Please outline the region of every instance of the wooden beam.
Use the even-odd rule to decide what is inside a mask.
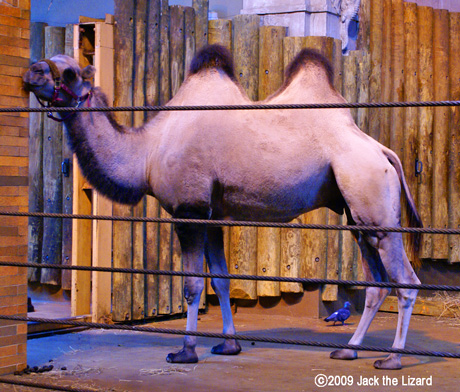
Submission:
[[[414,306],[412,314],[419,315],[439,317],[450,317],[448,318],[458,317],[458,313],[453,311],[440,300],[427,299],[421,298],[417,298]],[[398,313],[398,298],[395,296],[388,296],[385,300],[380,308],[380,311],[387,312]]]
[[[283,39],[286,35],[286,27],[262,26],[259,32],[260,41],[259,42],[259,100],[263,100],[276,91],[282,85],[283,79]],[[280,229],[272,228],[258,228],[257,233],[257,274],[263,276],[278,276],[280,268]],[[257,292],[258,296],[270,296],[272,297],[280,295],[280,284],[276,282],[269,282],[257,281]]]
[[[391,48],[392,36],[391,19],[392,13],[391,0],[383,0],[383,6],[382,13],[384,22],[382,26],[382,35],[381,78],[381,93],[380,100],[383,102],[387,102],[391,101],[391,84],[392,80],[391,63]],[[389,148],[390,144],[391,109],[380,108],[378,111],[380,118],[380,126],[379,141]]]
[[[169,30],[170,22],[170,8],[167,0],[161,0],[160,9],[160,79],[159,104],[165,104],[171,99],[170,66],[170,34]],[[160,269],[171,269],[171,234],[172,226],[168,224],[159,224],[158,251],[158,265]],[[167,276],[158,276],[158,291],[159,293],[157,314],[171,314],[171,277]],[[162,218],[167,218],[171,216],[164,210],[160,208],[159,216]]]
[[[145,104],[145,80],[146,48],[145,43],[146,39],[147,17],[147,0],[138,0],[135,5],[135,25],[134,66],[133,95],[133,102],[134,106],[141,106]],[[139,320],[145,318],[145,282],[146,276],[141,274],[134,274],[132,278],[133,290],[133,295],[132,314],[133,320]],[[133,268],[145,268],[144,257],[144,238],[145,224],[141,222],[133,222],[132,228],[133,232],[132,246],[133,250]],[[143,125],[146,117],[144,112],[134,112],[133,125],[138,128]],[[133,216],[144,217],[145,201],[144,197],[137,205],[133,207]]]
[[[184,67],[185,65],[185,17],[184,13],[185,7],[176,5],[170,7],[170,61],[171,83],[171,91],[172,97],[177,93],[184,79],[185,71]]]
[[[134,46],[134,4],[130,1],[115,0],[115,14],[116,26],[114,38],[115,60],[115,94],[114,105],[119,106],[133,106],[133,84],[132,75]],[[113,273],[113,294],[112,315],[114,320],[121,321],[132,319],[132,275],[127,274]],[[132,223],[116,221],[113,225],[113,266],[119,268],[132,268],[132,238],[133,234]],[[113,214],[119,216],[132,216],[132,207],[115,203],[113,203]],[[133,122],[132,112],[118,113],[117,120],[125,126],[132,126]]]
[[[306,263],[302,253],[302,230],[282,228],[281,231],[280,247],[281,245],[281,255],[279,271],[281,277],[300,277],[305,276],[302,272],[302,266]],[[298,54],[306,45],[306,37],[285,37],[283,40],[283,65],[284,71]],[[302,284],[296,283],[280,282],[280,291],[283,293],[303,293],[303,288]],[[297,223],[302,223],[302,216],[293,221]]]
[[[110,106],[113,104],[114,90],[114,44],[113,39],[114,29],[113,25],[106,23],[95,23],[95,64],[96,70],[95,81],[95,85],[101,87],[106,94]],[[111,278],[111,274],[103,274],[95,272],[92,276],[92,322],[98,322],[109,319],[112,311]],[[93,223],[93,238],[92,261],[93,266],[104,267],[110,267],[112,264],[112,222],[95,220]],[[112,215],[113,203],[93,189],[92,198],[93,215]]]
[[[448,193],[449,125],[450,107],[434,108],[433,129],[434,130],[432,152],[433,157],[432,222],[433,227],[442,228],[448,228]],[[439,101],[448,100],[450,95],[449,87],[449,12],[446,10],[434,10],[433,51],[433,68],[434,100]],[[432,245],[432,259],[448,259],[449,255],[448,242],[448,235],[434,235]]]
[[[208,40],[209,44],[220,44],[224,46],[231,51],[232,49],[232,21],[224,19],[216,19],[214,20],[209,20],[208,27]]]
[[[207,0],[192,0],[192,6],[195,11],[195,28],[196,46],[196,50],[198,51],[208,44],[208,23],[209,1]]]
[[[236,76],[251,99],[256,100],[258,96],[259,46],[259,17],[252,15],[237,15],[233,20],[233,47],[235,71]],[[232,227],[230,230],[230,249],[229,272],[237,274],[257,274],[257,228],[248,228]],[[232,298],[251,299],[257,299],[257,286],[256,282],[250,281],[232,280],[230,287],[230,294]]]
[[[63,129],[61,124],[47,117],[44,120],[43,143],[43,185],[44,213],[62,213],[62,176],[61,172],[62,154],[62,137]],[[62,221],[58,219],[44,219],[42,253],[42,262],[45,264],[62,264]],[[56,55],[64,53],[65,43],[65,28],[60,27],[49,26],[45,28],[45,58],[50,58]],[[43,268],[41,272],[41,277],[40,281],[42,284],[61,285],[61,272],[56,269],[49,269]]]
[[[418,159],[423,163],[423,170],[419,178],[418,199],[418,209],[423,223],[425,227],[431,227],[432,223],[432,198],[428,196],[432,194],[432,178],[433,158],[432,153],[433,133],[433,108],[419,108],[418,155]],[[434,99],[433,71],[433,8],[418,6],[418,28],[419,44],[418,67],[419,83],[418,87],[420,101],[430,101]],[[432,254],[432,235],[423,234],[422,239],[420,255],[421,258],[431,258]]]
[[[159,78],[160,56],[160,24],[161,4],[160,0],[149,0],[148,7],[148,18],[146,44],[149,49],[146,54],[145,75],[146,91],[145,104],[150,105],[159,105]],[[159,224],[155,223],[147,223],[145,228],[146,232],[146,269],[158,269],[158,240]],[[146,276],[146,304],[145,317],[149,317],[157,315],[158,309],[158,277],[153,275]],[[146,216],[151,217],[159,217],[159,202],[154,198],[147,195],[146,202]],[[147,119],[155,114],[152,112],[147,112]]]
[[[404,38],[405,42],[404,77],[404,101],[419,101],[418,78],[418,35],[417,4],[405,2],[404,5]],[[416,203],[418,198],[417,185],[417,178],[415,175],[415,160],[417,156],[418,132],[418,109],[413,107],[409,107],[405,109],[404,125],[404,152],[402,161],[406,180],[412,195]],[[402,225],[407,226],[407,216],[406,221],[402,220]]]
[[[390,98],[393,101],[403,101],[404,97],[404,24],[404,13],[403,0],[393,0],[391,10],[391,33],[392,37],[391,44],[391,76],[392,78]],[[390,147],[402,160],[403,156],[404,136],[404,108],[392,108],[390,118]]]
[[[370,62],[369,93],[369,98],[370,102],[377,102],[381,100],[382,72],[382,51],[383,29],[383,0],[374,0],[371,2],[370,27],[370,38],[369,36],[370,54],[371,57]],[[369,135],[379,141],[381,131],[380,127],[381,109],[371,109],[369,115]]]
[[[29,212],[43,212],[43,113],[29,113],[29,188]],[[42,261],[43,218],[36,218],[30,217],[28,223],[28,262],[39,263],[43,262]],[[46,23],[37,22],[31,24],[30,58],[32,63],[44,58],[45,38],[45,31]],[[28,282],[40,282],[40,268],[28,268]],[[29,99],[29,107],[34,108],[41,107],[35,95],[31,93]]]
[[[458,132],[460,128],[460,107],[451,107],[449,147],[449,227],[454,228],[460,228],[460,187],[457,185],[460,184],[460,138]],[[450,36],[449,57],[450,99],[455,100],[460,100],[460,79],[458,76],[460,73],[460,41],[458,38],[460,35],[460,13],[450,13],[450,25],[451,31]],[[460,262],[460,236],[449,236],[449,262]]]
[[[191,63],[195,55],[196,51],[196,44],[195,21],[195,10],[191,7],[185,7],[184,15],[185,19],[185,62],[184,66],[185,72],[185,78],[189,71]]]
[[[62,211],[65,214],[73,214],[73,201],[73,171],[71,167],[73,158],[73,154],[66,139],[64,131],[64,139],[62,145],[62,161],[64,165],[68,162],[68,174],[63,174],[63,188]],[[62,265],[72,265],[72,219],[62,219]],[[68,24],[65,31],[65,54],[71,57],[74,57],[74,25]],[[61,288],[64,290],[71,290],[71,270],[63,270],[61,274]]]
[[[91,314],[91,272],[72,270],[71,275],[71,313],[72,317]],[[72,265],[81,266],[91,266],[91,248],[92,222],[88,220],[82,220],[74,219],[72,222]],[[73,209],[73,213],[86,214],[92,214],[91,190],[85,190],[86,185],[86,181],[81,173],[76,156],[74,155],[72,164],[73,178],[73,197],[72,201]],[[74,57],[80,64],[80,58],[82,55],[79,44],[80,25],[74,25],[73,43],[74,51]]]

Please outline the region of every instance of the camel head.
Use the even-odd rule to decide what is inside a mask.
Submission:
[[[78,65],[76,60],[66,55],[57,55],[48,60],[41,60],[31,65],[29,69],[23,76],[24,87],[26,90],[35,94],[39,101],[47,102],[48,106],[52,106],[69,107],[78,105],[82,97],[88,94],[92,87],[90,80],[95,75],[95,67],[89,65],[82,69]]]

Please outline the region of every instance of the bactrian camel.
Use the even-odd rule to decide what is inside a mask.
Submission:
[[[161,112],[137,130],[118,125],[111,112],[89,112],[67,113],[64,120],[70,145],[86,178],[98,191],[117,202],[135,204],[146,194],[155,196],[163,208],[176,218],[220,219],[288,222],[302,214],[324,206],[340,214],[346,213],[349,224],[400,227],[401,187],[405,195],[404,203],[413,226],[422,226],[403,174],[402,165],[396,154],[359,130],[347,109],[297,110],[281,110]],[[32,65],[24,76],[25,87],[39,98],[53,106],[73,107],[78,106],[107,107],[107,100],[101,89],[92,87],[90,81],[96,70],[91,65],[81,69],[73,58],[62,55]],[[226,49],[214,44],[202,50],[194,59],[186,79],[169,105],[253,105],[235,78],[231,56]],[[332,70],[328,61],[315,51],[303,50],[289,66],[283,86],[264,103],[340,103],[345,101],[332,85]],[[401,233],[355,232],[355,236],[362,252],[365,277],[368,281],[392,281],[402,283],[420,283],[403,248]],[[175,229],[180,240],[184,269],[191,272],[202,272],[204,255],[212,273],[227,273],[221,228],[177,223]],[[385,288],[367,288],[365,308],[357,329],[349,342],[352,346],[361,344],[373,318],[390,290]],[[393,347],[403,349],[417,290],[397,289],[399,316]],[[186,331],[196,331],[199,301],[204,285],[203,278],[186,277],[184,292],[188,306]],[[220,301],[224,334],[235,334],[229,295],[229,280],[213,278],[212,285]],[[197,362],[196,337],[186,336],[182,350],[168,355],[167,361],[175,363]],[[237,354],[242,350],[237,340],[228,339],[213,348],[211,353],[227,355]],[[375,368],[396,369],[401,367],[400,354],[390,354],[386,359],[375,361]],[[332,352],[331,359],[357,359],[356,350],[345,349]],[[58,77],[65,88],[55,89]],[[416,235],[411,247],[416,251]]]

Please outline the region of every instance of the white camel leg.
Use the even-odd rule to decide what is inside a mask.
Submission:
[[[222,228],[218,227],[214,228],[208,228],[208,233],[206,249],[206,257],[211,273],[222,274],[227,274],[228,272],[223,247],[223,235]],[[223,334],[236,334],[231,309],[229,293],[230,281],[227,279],[212,278],[211,284],[218,297],[221,309],[223,322]],[[229,355],[236,355],[241,351],[241,347],[237,341],[233,339],[223,341],[223,343],[213,347],[211,352],[214,354]]]
[[[384,264],[391,280],[400,283],[420,284],[420,282],[413,269],[404,251],[401,234],[395,233],[389,233],[381,242],[380,249],[380,253]],[[392,348],[404,349],[410,320],[418,291],[414,289],[397,289],[398,305],[398,323],[394,342]],[[399,369],[402,367],[401,362],[401,354],[390,354],[386,359],[375,361],[374,366],[379,369]],[[397,260],[400,259],[401,263],[396,263],[391,260]]]
[[[366,291],[365,307],[357,328],[349,342],[350,345],[359,345],[361,344],[368,329],[381,305],[391,290],[386,288],[368,287]],[[371,245],[360,235],[358,241],[362,254],[363,270],[366,281],[375,281],[379,282],[388,280],[387,275],[384,269],[377,250]],[[334,359],[340,359],[350,360],[358,358],[356,350],[346,349],[342,349],[331,352],[330,357]]]
[[[176,231],[180,240],[184,267],[184,271],[201,273],[203,270],[204,244],[205,240],[205,229],[199,226],[185,225],[176,225]],[[184,282],[184,295],[188,305],[186,331],[196,331],[200,298],[204,287],[204,278],[185,277]],[[184,347],[179,352],[168,354],[166,360],[171,363],[194,363],[198,362],[198,357],[195,351],[196,343],[196,337],[192,336],[184,336]]]

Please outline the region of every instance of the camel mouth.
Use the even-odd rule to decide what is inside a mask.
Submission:
[[[43,87],[44,84],[46,84],[46,80],[42,78],[37,78],[35,74],[29,70],[23,75],[23,84],[26,91],[32,91],[37,89]]]
[[[38,98],[39,98],[44,101],[51,101],[52,99],[52,94],[47,94],[45,90],[47,86],[46,83],[39,84],[35,84],[27,82],[23,82],[23,89],[28,93],[32,93]]]
[[[28,93],[32,93],[38,98],[44,101],[51,101],[53,96],[53,88],[50,84],[48,80],[42,75],[32,71],[29,69],[23,76],[23,87],[24,91]]]
[[[30,67],[22,77],[23,81],[23,86],[26,92],[38,93],[46,88],[50,81],[49,76],[49,72],[47,68],[47,63],[43,64],[42,62],[36,62],[30,66]],[[46,99],[45,96],[40,98]]]
[[[23,81],[23,87],[26,92],[30,92],[34,93],[39,91],[39,90],[43,89],[44,84],[37,85],[39,84],[35,84],[25,81]]]

